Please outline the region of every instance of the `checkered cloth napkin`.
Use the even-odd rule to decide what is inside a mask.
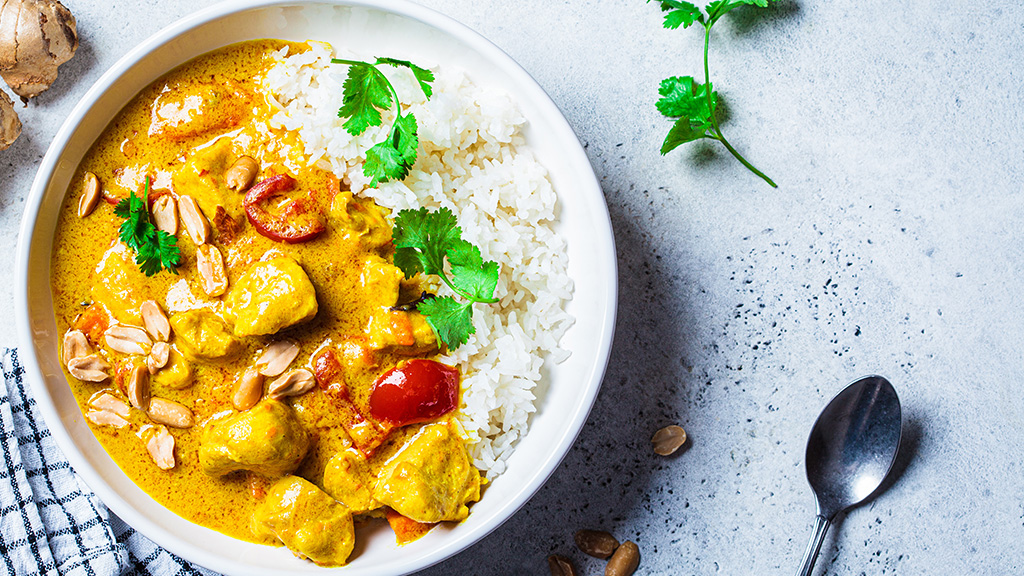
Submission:
[[[213,576],[212,572],[186,562],[148,540],[110,512],[78,477],[58,448],[41,418],[34,399],[23,382],[23,371],[15,349],[0,349],[0,361],[5,385],[0,388],[0,574],[23,576],[106,576],[118,574],[191,575]]]

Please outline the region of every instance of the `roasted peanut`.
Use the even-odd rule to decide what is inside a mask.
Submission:
[[[236,389],[232,401],[233,405],[237,410],[242,411],[249,409],[259,401],[263,393],[263,389],[264,377],[254,367],[249,367],[240,376],[236,384]]]
[[[66,366],[72,359],[83,357],[92,353],[92,348],[88,341],[88,339],[82,331],[78,330],[70,330],[65,335],[63,340],[62,361]]]
[[[191,196],[184,195],[179,197],[179,209],[181,220],[186,232],[197,246],[204,245],[210,238],[211,228],[208,220],[197,203]]]
[[[101,382],[105,380],[109,377],[107,371],[111,366],[97,354],[91,354],[86,356],[72,359],[68,362],[67,366],[70,373],[76,378],[83,381],[94,382]]]
[[[80,218],[84,218],[88,216],[92,213],[96,206],[100,197],[100,186],[97,176],[91,172],[86,172],[83,190],[83,194],[80,199],[77,213]]]
[[[151,212],[154,224],[158,230],[161,230],[173,236],[177,234],[179,222],[177,202],[174,197],[169,194],[164,194],[154,201]]]
[[[173,401],[157,397],[152,397],[149,402],[147,413],[150,419],[155,422],[176,428],[189,428],[193,426],[195,422],[193,412],[183,405]]]
[[[269,385],[268,389],[268,393],[271,398],[278,399],[290,396],[297,396],[305,393],[312,389],[315,384],[314,376],[307,369],[296,369],[288,372],[278,378]]]
[[[260,374],[270,377],[278,376],[283,373],[299,353],[300,349],[296,343],[290,340],[281,340],[273,343],[268,346],[255,364]]]
[[[127,420],[116,413],[104,410],[92,410],[86,413],[86,418],[95,424],[103,426],[112,426],[118,428],[122,428],[130,424]]]
[[[147,449],[152,458],[158,467],[163,470],[173,469],[176,464],[174,454],[174,438],[164,426],[158,426],[150,433],[146,443]]]
[[[574,536],[574,540],[577,547],[584,553],[597,558],[606,559],[610,557],[619,546],[619,542],[612,535],[607,532],[595,530],[584,529],[576,532]]]
[[[653,447],[655,453],[662,456],[667,456],[676,452],[686,441],[687,437],[684,429],[676,425],[670,425],[659,430],[654,434],[651,440]]]
[[[605,569],[605,576],[631,576],[639,566],[640,554],[638,546],[633,541],[626,541],[619,546],[608,562]]]
[[[148,409],[150,400],[150,383],[148,371],[146,368],[140,365],[133,368],[130,373],[127,379],[127,395],[130,403],[134,407],[145,412]]]
[[[147,367],[150,374],[155,374],[167,364],[169,360],[171,350],[170,345],[165,342],[155,342],[147,359]]]
[[[129,354],[145,355],[149,353],[152,345],[152,341],[147,333],[144,329],[137,327],[125,325],[114,325],[107,329],[104,333],[106,344],[112,349],[118,352]]]
[[[89,400],[89,405],[94,408],[101,411],[113,412],[125,419],[129,417],[129,407],[125,402],[118,398],[107,392],[103,392]]]
[[[196,256],[197,267],[199,274],[203,281],[203,290],[211,297],[223,295],[228,287],[228,280],[223,257],[218,248],[210,244],[203,244],[197,249]]]
[[[153,300],[147,300],[140,306],[141,314],[146,329],[155,341],[163,342],[167,342],[169,338],[171,329],[168,318],[158,303]]]
[[[547,559],[551,574],[551,576],[576,576],[576,572],[569,559],[558,555],[550,555]]]
[[[238,192],[246,191],[252,184],[256,177],[259,170],[259,165],[254,159],[248,156],[242,156],[229,168],[225,174],[225,178],[228,188]]]

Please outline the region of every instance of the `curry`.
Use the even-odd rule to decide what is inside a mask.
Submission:
[[[296,136],[267,122],[275,108],[259,84],[271,52],[285,46],[300,52],[305,45],[266,40],[233,45],[191,61],[144,89],[114,119],[80,164],[61,212],[52,257],[52,289],[58,328],[66,334],[61,352],[69,383],[98,440],[126,474],[157,501],[190,521],[247,541],[283,545],[321,565],[344,565],[353,549],[354,525],[386,517],[402,542],[421,535],[435,523],[465,519],[483,484],[455,418],[459,400],[459,371],[434,360],[440,350],[435,333],[420,314],[403,305],[431,287],[418,277],[407,280],[393,262],[389,214],[369,200],[353,196],[334,174],[310,165]],[[154,227],[173,237],[181,258],[173,270],[140,270],[140,254],[124,241],[125,211],[135,202]]]

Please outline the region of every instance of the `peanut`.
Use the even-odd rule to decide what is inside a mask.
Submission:
[[[186,232],[196,245],[200,246],[208,242],[211,231],[210,223],[195,200],[190,196],[184,195],[179,197],[179,209],[181,220]]]
[[[639,565],[640,555],[638,546],[633,541],[626,541],[618,547],[608,562],[605,569],[605,576],[631,576],[635,572]]]
[[[597,558],[606,559],[610,557],[619,546],[619,542],[610,533],[602,531],[584,529],[576,532],[574,536],[574,540],[577,547],[584,553]]]
[[[270,344],[256,362],[256,367],[261,375],[272,377],[282,374],[296,357],[300,350],[299,346],[294,342],[290,340],[281,340]]]
[[[171,331],[168,318],[158,303],[153,300],[147,300],[140,306],[141,314],[147,332],[152,336],[154,340],[161,342],[167,342]]]
[[[177,203],[173,196],[165,194],[155,200],[151,211],[154,224],[158,230],[161,230],[173,236],[177,234],[179,222]]]
[[[259,165],[254,159],[248,156],[242,156],[229,168],[225,174],[225,180],[229,188],[237,192],[242,192],[247,190],[252,184],[256,177],[259,170]]]
[[[239,378],[236,384],[236,389],[232,401],[233,405],[237,410],[242,411],[249,409],[257,403],[262,396],[264,379],[263,375],[254,368],[248,367]]]
[[[217,247],[210,244],[204,244],[199,246],[196,253],[197,269],[203,281],[203,289],[211,297],[223,295],[229,286],[223,256]]]
[[[288,372],[278,378],[269,385],[268,389],[268,393],[271,398],[278,399],[290,396],[297,396],[306,393],[314,386],[315,382],[314,376],[307,369],[296,369]]]
[[[653,436],[651,440],[654,447],[654,451],[657,455],[666,456],[673,454],[686,442],[687,437],[684,429],[676,425],[671,425],[658,430]]]
[[[195,423],[194,415],[190,409],[179,403],[169,400],[157,397],[152,397],[149,402],[147,413],[150,419],[155,422],[176,428],[191,428]]]
[[[147,355],[152,347],[152,341],[144,329],[137,327],[125,325],[114,325],[107,329],[104,333],[106,344],[112,349],[118,352],[129,354]]]
[[[80,199],[77,213],[80,218],[84,218],[88,216],[92,213],[96,206],[100,197],[100,186],[97,176],[91,172],[86,172],[83,189],[83,193]]]
[[[70,373],[76,378],[83,381],[94,382],[101,382],[109,378],[107,371],[111,366],[97,354],[91,354],[86,356],[72,359],[68,362],[67,366]]]

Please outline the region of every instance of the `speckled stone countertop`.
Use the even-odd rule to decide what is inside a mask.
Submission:
[[[891,379],[904,403],[905,445],[891,489],[835,526],[825,540],[816,575],[1024,574],[1024,307],[1019,303],[1024,267],[1024,5],[1014,0],[927,2],[823,2],[780,0],[767,10],[738,9],[713,29],[711,74],[730,114],[722,129],[747,158],[780,184],[772,190],[715,145],[688,145],[663,158],[657,151],[670,124],[653,108],[661,78],[700,71],[702,35],[696,30],[663,30],[657,6],[638,0],[422,1],[468,25],[511,54],[552,95],[585,146],[607,198],[617,242],[620,290],[618,327],[607,376],[587,425],[560,468],[530,503],[484,541],[424,574],[545,574],[548,553],[569,555],[583,574],[599,574],[603,564],[575,550],[571,535],[581,527],[601,528],[640,544],[642,574],[794,574],[811,528],[814,504],[802,470],[808,429],[827,400],[853,378],[872,372]],[[66,114],[97,78],[129,49],[162,27],[212,2],[136,0],[97,2],[66,0],[78,19],[82,46],[52,89],[20,112],[26,132],[11,150],[0,153],[0,243],[13,248],[25,198],[42,155]],[[671,423],[680,423],[691,436],[685,450],[668,459],[653,455],[648,441],[654,430]],[[0,345],[16,345],[11,292],[0,291]],[[14,268],[14,250],[0,250],[0,269]]]

